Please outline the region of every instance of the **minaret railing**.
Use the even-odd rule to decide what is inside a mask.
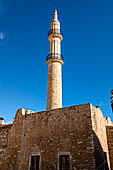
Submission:
[[[57,29],[51,29],[50,31],[49,29],[48,36],[52,34],[58,34],[63,36],[63,32],[61,30]]]
[[[64,62],[64,57],[60,54],[56,53],[52,53],[48,55],[47,54],[46,61],[48,61],[50,59],[56,59],[63,60]]]

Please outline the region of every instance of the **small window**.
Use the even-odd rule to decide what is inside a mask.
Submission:
[[[60,154],[59,157],[59,170],[71,170],[70,165],[70,155],[69,154],[65,155],[67,154]]]
[[[30,170],[39,170],[40,156],[41,155],[34,155],[30,157],[32,158],[31,159]]]

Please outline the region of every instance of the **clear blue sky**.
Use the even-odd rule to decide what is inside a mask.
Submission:
[[[110,99],[110,92],[113,87],[113,0],[0,0],[0,32],[3,33],[4,37],[0,42],[0,116],[5,118],[6,122],[10,122],[12,121],[17,109],[22,107],[36,111],[46,110],[47,86],[47,74],[46,57],[49,53],[49,43],[47,38],[47,34],[50,28],[50,23],[53,18],[53,12],[56,6],[58,11],[59,19],[61,23],[61,28],[64,34],[64,39],[62,43],[62,54],[65,58],[65,62],[63,68],[63,107],[91,102],[94,106],[99,105],[105,116],[111,116],[113,121],[113,116],[111,112]]]

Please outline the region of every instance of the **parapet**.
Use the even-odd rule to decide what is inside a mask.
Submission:
[[[22,111],[22,115],[31,114],[31,113],[35,113],[35,112],[31,110],[27,110],[23,108],[21,109]]]
[[[113,126],[113,123],[111,119],[109,118],[111,117],[105,117],[106,122],[106,126]]]

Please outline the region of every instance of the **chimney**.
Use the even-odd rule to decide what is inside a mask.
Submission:
[[[0,125],[3,125],[4,123],[4,118],[1,118],[0,116]]]
[[[111,90],[111,101],[112,113],[113,111],[113,90]]]

